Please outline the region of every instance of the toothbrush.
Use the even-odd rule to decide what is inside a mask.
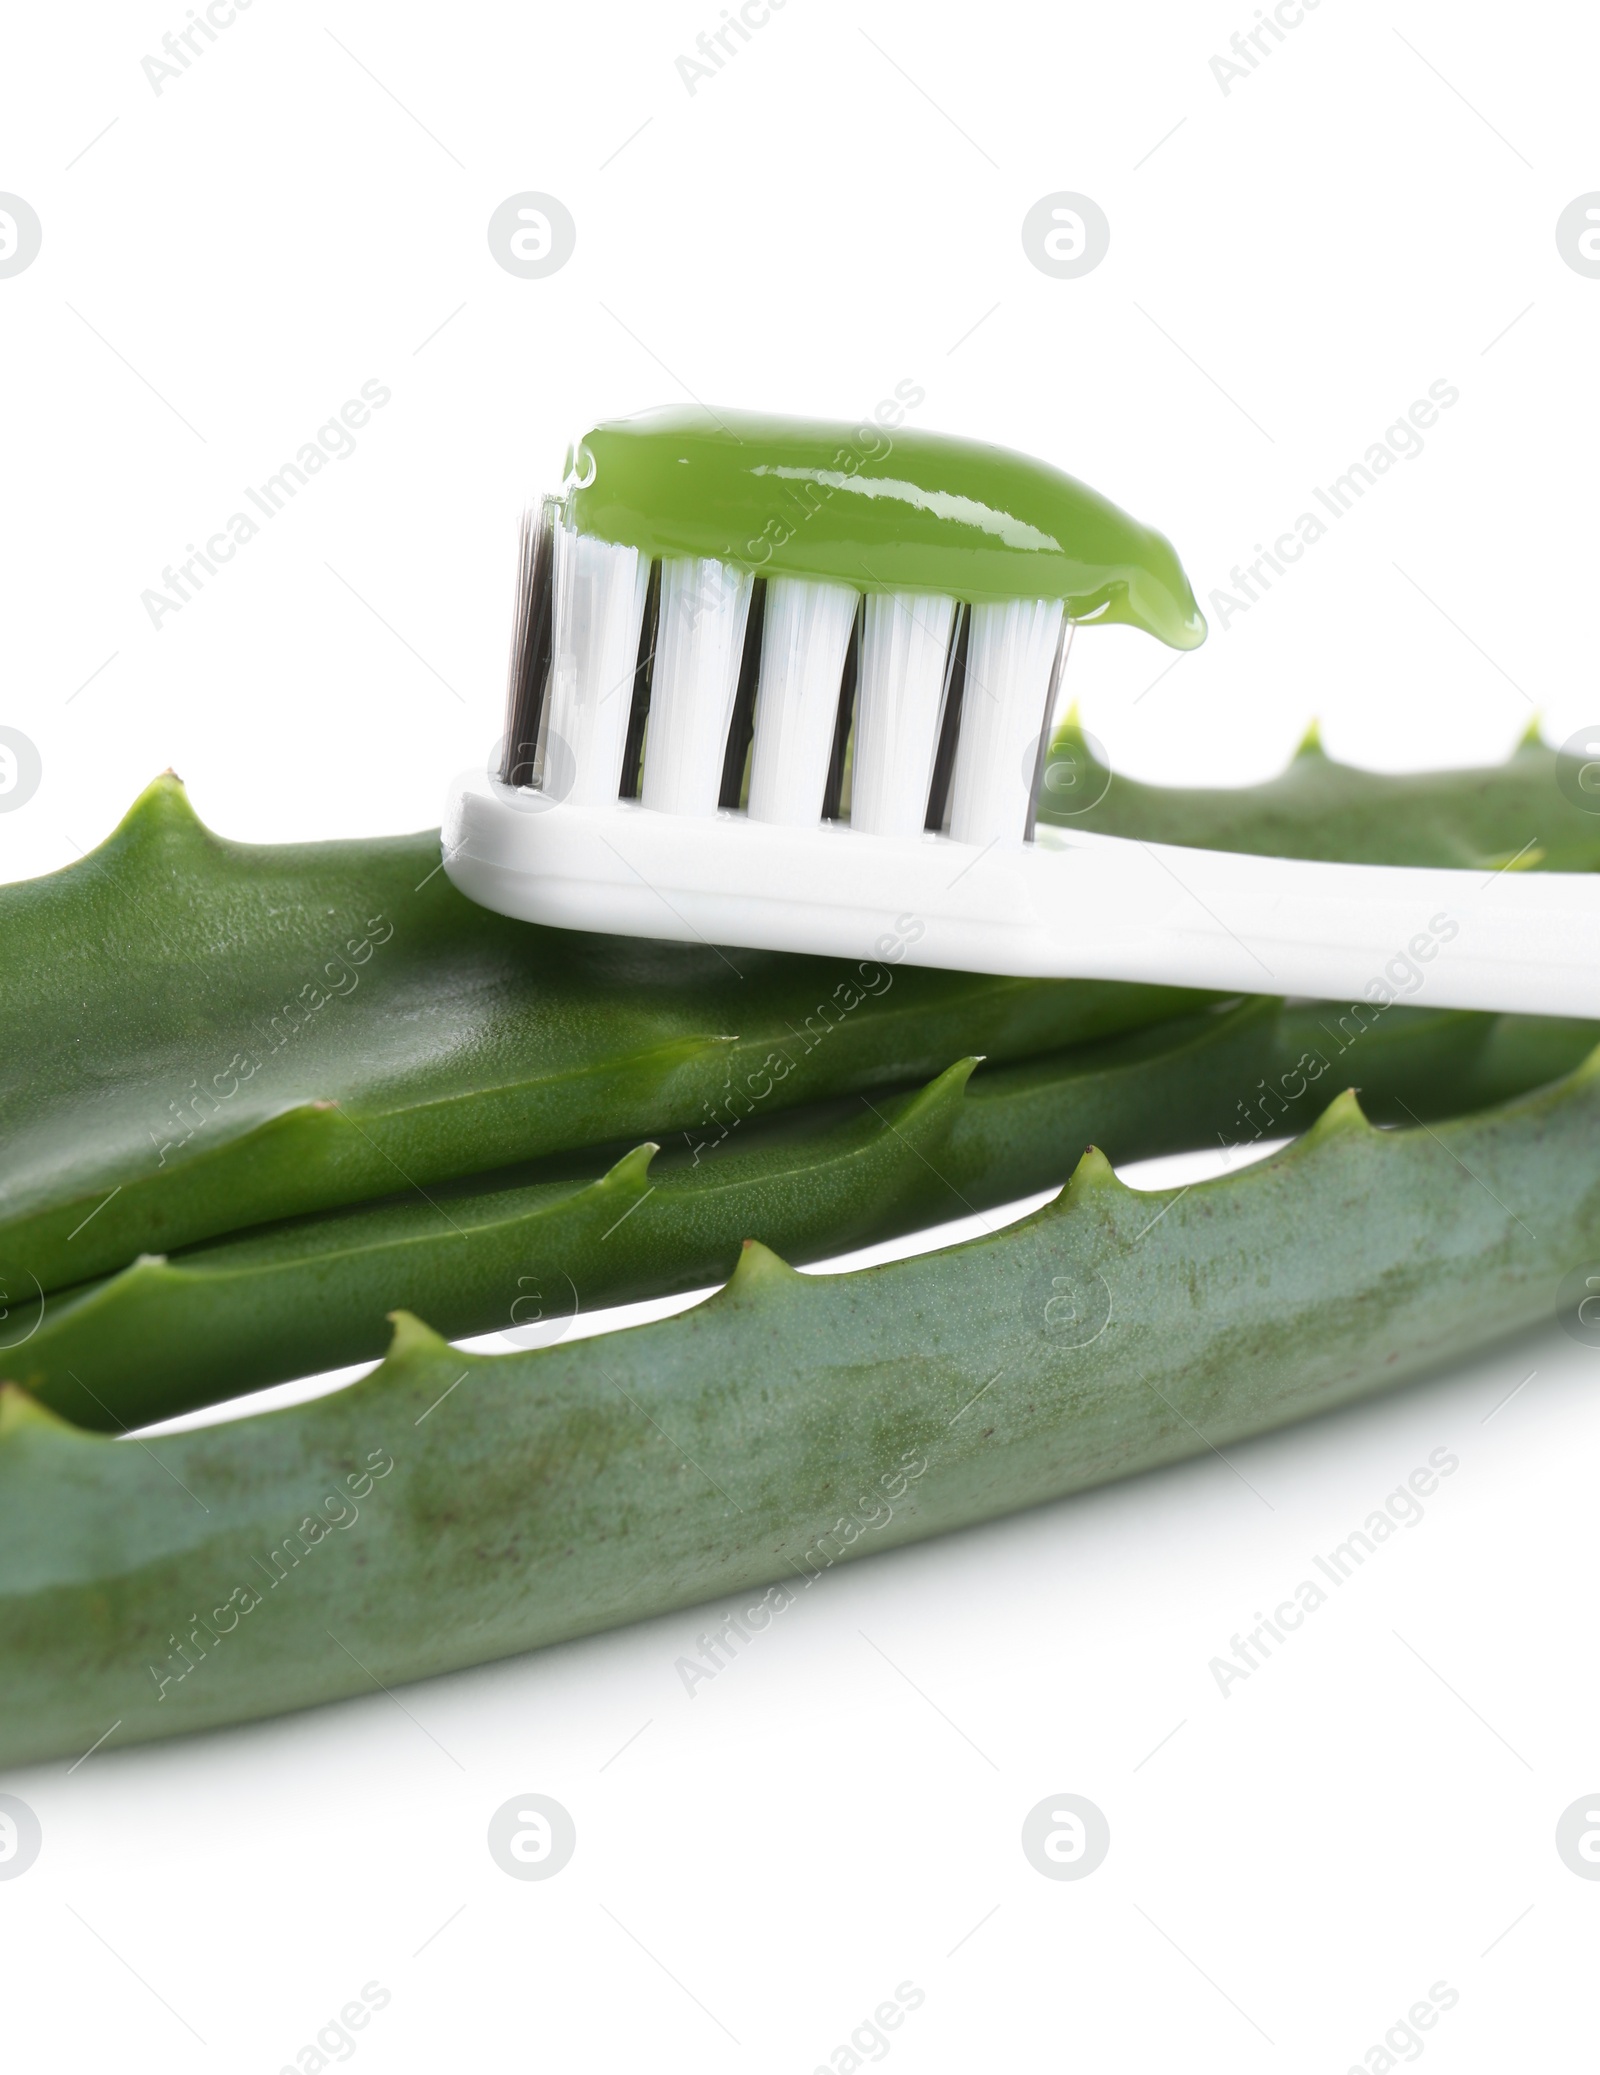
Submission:
[[[1205,640],[1206,626],[1172,546],[1084,485],[1045,463],[990,445],[885,424],[856,426],[730,412],[662,411],[599,424],[569,451],[561,490],[524,517],[505,737],[487,772],[466,772],[452,787],[443,830],[443,867],[465,895],[504,914],[570,929],[1016,975],[1145,982],[1238,992],[1383,999],[1394,962],[1424,978],[1409,994],[1434,1006],[1600,1017],[1600,877],[1333,864],[1159,845],[1034,822],[1064,667],[1078,628],[1120,621],[1183,651]]]

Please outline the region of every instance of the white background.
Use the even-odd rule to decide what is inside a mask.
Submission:
[[[1253,5],[952,9],[792,0],[691,96],[674,64],[721,8],[254,4],[156,95],[139,64],[187,14],[175,3],[17,10],[0,79],[0,182],[39,212],[43,252],[0,287],[5,389],[0,718],[39,746],[43,784],[0,828],[0,877],[54,870],[103,836],[149,776],[174,764],[214,827],[262,841],[434,824],[445,778],[498,735],[517,508],[591,419],[681,399],[854,418],[907,378],[927,389],[917,422],[1040,452],[1171,534],[1203,600],[1442,377],[1461,401],[1267,596],[1180,665],[1134,632],[1102,628],[1076,645],[1074,689],[1119,769],[1174,781],[1242,782],[1278,768],[1314,714],[1335,754],[1384,767],[1496,759],[1539,711],[1558,742],[1600,711],[1593,624],[1599,286],[1561,262],[1555,218],[1600,179],[1594,116],[1600,25],[1585,9],[1322,3],[1226,94],[1210,68]],[[838,1571],[691,1702],[672,1667],[706,1621],[691,1613],[423,1686],[234,1732],[10,1774],[45,1828],[38,1865],[0,1890],[7,2052],[19,2068],[279,2070],[371,1979],[393,1996],[357,2041],[363,2068],[815,2069],[905,1980],[927,1999],[890,2039],[896,2067],[1382,2070],[1382,2034],[1439,1980],[1460,1994],[1424,2044],[1441,2071],[1588,2065],[1582,1997],[1600,1901],[1555,1855],[1556,1816],[1600,1783],[1592,1634],[1594,1356],[1550,1331],[1373,1406],[950,1540]],[[1425,1511],[1250,1681],[1221,1696],[1206,1666],[1439,1447],[1461,1461]],[[393,399],[275,522],[158,632],[140,597],[374,377]],[[511,1882],[484,1848],[489,1814],[524,1792],[556,1795],[577,1819],[578,1854],[552,1882]],[[518,280],[493,263],[484,231],[495,204],[528,188],[557,194],[578,224],[576,256],[548,280]],[[1086,1882],[1043,1881],[1018,1847],[1023,1814],[1059,1792],[1089,1795],[1110,1817],[1111,1855]],[[1062,188],[1091,194],[1111,220],[1109,258],[1078,281],[1036,271],[1018,236],[1028,206]]]

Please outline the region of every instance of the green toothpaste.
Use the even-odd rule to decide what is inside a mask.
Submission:
[[[905,427],[792,419],[760,413],[672,409],[601,423],[574,445],[567,463],[568,509],[578,530],[657,558],[706,556],[771,574],[831,580],[866,591],[939,591],[975,602],[1062,597],[1071,618],[1133,624],[1181,651],[1197,647],[1207,635],[1205,621],[1171,543],[1085,485],[1051,465],[998,446]]]

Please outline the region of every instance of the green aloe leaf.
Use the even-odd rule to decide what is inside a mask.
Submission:
[[[478,1186],[310,1219],[138,1262],[105,1281],[14,1308],[18,1331],[42,1321],[0,1364],[43,1403],[81,1427],[125,1430],[208,1403],[223,1378],[233,1393],[381,1354],[396,1306],[424,1315],[448,1338],[519,1326],[554,1341],[577,1311],[705,1287],[731,1274],[743,1239],[756,1234],[791,1261],[806,1262],[1057,1186],[1092,1140],[1116,1162],[1194,1147],[1286,1136],[1306,1125],[1357,1074],[1369,1115],[1397,1123],[1478,1108],[1569,1072],[1600,1038],[1591,1023],[1394,1009],[1359,1021],[1267,999],[1163,1024],[1148,1032],[969,1077],[970,1058],[919,1092],[799,1112],[741,1137],[636,1149],[615,1162],[515,1186],[488,1176]]]
[[[871,976],[829,961],[645,943],[537,930],[482,911],[458,895],[439,868],[435,834],[286,847],[236,845],[205,830],[171,777],[150,787],[106,844],[64,872],[0,889],[0,1305],[14,1305],[225,1232],[438,1183],[562,1149],[666,1135],[735,1113],[775,1055],[788,1065],[765,1110],[925,1080],[967,1052],[1007,1062],[1144,1026],[1197,1005],[1192,994],[1107,984],[996,980],[894,967]],[[1303,754],[1278,781],[1234,791],[1180,791],[1118,780],[1089,814],[1063,812],[1101,789],[1102,774],[1072,726],[1059,739],[1041,812],[1085,826],[1188,843],[1371,861],[1600,867],[1600,819],[1570,806],[1556,784],[1556,754],[1529,742],[1498,769],[1392,779]]]
[[[1160,1196],[1134,1194],[1091,1152],[1052,1207],[989,1238],[849,1276],[804,1277],[754,1245],[724,1292],[673,1320],[531,1354],[468,1358],[403,1316],[389,1358],[363,1383],[302,1406],[138,1445],[76,1431],[10,1387],[0,1403],[0,1650],[9,1671],[0,1763],[15,1763],[251,1718],[459,1667],[716,1597],[748,1638],[776,1619],[831,1563],[991,1517],[1345,1404],[1550,1314],[1561,1269],[1600,1246],[1592,1151],[1600,1124],[1600,1058],[1561,1082],[1485,1114],[1415,1131],[1379,1132],[1346,1094],[1284,1154],[1231,1176]]]
[[[1559,785],[1561,757],[1531,730],[1506,763],[1493,767],[1386,774],[1348,766],[1326,756],[1314,726],[1284,772],[1264,783],[1238,788],[1163,787],[1112,774],[1091,744],[1074,713],[1056,736],[1046,766],[1038,817],[1062,826],[1187,846],[1302,858],[1328,858],[1398,865],[1586,871],[1600,869],[1600,813],[1585,811]]]
[[[765,1109],[928,1078],[967,1052],[1012,1059],[1154,1021],[1203,998],[1178,991],[1094,983],[1025,981],[579,935],[518,924],[467,902],[440,869],[437,834],[312,845],[244,846],[205,830],[171,778],[152,785],[105,845],[60,873],[0,889],[0,1285],[17,1301],[228,1230],[432,1183],[557,1150],[688,1128],[748,1105],[751,1081],[766,1081]]]

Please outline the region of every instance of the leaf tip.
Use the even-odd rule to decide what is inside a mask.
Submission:
[[[1378,1130],[1367,1117],[1360,1103],[1358,1089],[1349,1086],[1333,1099],[1298,1141],[1296,1146],[1308,1148],[1334,1138],[1352,1134],[1371,1135]]]
[[[742,1242],[739,1258],[724,1294],[759,1294],[777,1284],[788,1284],[803,1280],[799,1272],[761,1242],[747,1238]]]
[[[1292,761],[1296,762],[1309,757],[1327,759],[1322,739],[1319,719],[1312,718],[1293,754]]]
[[[82,1431],[43,1405],[22,1387],[12,1382],[0,1382],[0,1445],[30,1431],[80,1435]]]
[[[597,1186],[609,1190],[626,1189],[645,1185],[652,1162],[660,1150],[659,1142],[645,1141],[620,1157],[601,1178]]]
[[[1547,855],[1546,847],[1536,842],[1532,842],[1516,852],[1495,854],[1481,860],[1484,868],[1499,872],[1522,872],[1540,869]]]
[[[393,1330],[390,1345],[385,1356],[385,1362],[399,1361],[414,1355],[424,1355],[447,1351],[449,1345],[435,1331],[412,1313],[402,1309],[387,1314]]]
[[[1100,1148],[1092,1144],[1086,1147],[1069,1179],[1066,1193],[1071,1198],[1091,1190],[1110,1188],[1120,1193],[1125,1192],[1127,1187],[1116,1174],[1112,1164]]]
[[[140,792],[106,843],[113,844],[146,841],[156,842],[188,840],[214,844],[220,841],[196,814],[182,779],[170,768],[156,777]]]
[[[899,1120],[902,1124],[924,1112],[958,1108],[963,1099],[968,1082],[982,1060],[982,1055],[972,1054],[959,1059],[938,1074],[909,1098]]]
[[[1600,1044],[1597,1044],[1578,1064],[1565,1079],[1565,1083],[1557,1085],[1582,1085],[1595,1080],[1600,1080]]]

